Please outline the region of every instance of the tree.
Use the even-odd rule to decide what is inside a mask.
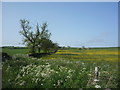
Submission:
[[[30,25],[29,27],[29,21],[24,19],[22,20],[20,20],[20,22],[22,30],[21,29],[20,34],[24,36],[24,38],[23,43],[30,48],[30,52],[33,54],[35,54],[35,51],[36,41],[39,35],[39,28],[37,23],[37,27],[36,30],[37,28],[36,33],[33,33],[33,31],[30,31],[31,27]]]
[[[48,26],[47,22],[46,22],[42,24],[41,28],[42,30],[39,35],[37,39],[37,43],[38,53],[40,53],[40,49],[44,49],[45,52],[47,52],[48,48],[48,46],[51,42],[50,38],[51,34],[52,33],[49,33],[48,29],[47,31],[47,26]]]
[[[22,20],[20,20],[22,30],[20,30],[20,34],[24,36],[23,42],[26,46],[30,48],[30,53],[35,54],[36,53],[36,49],[37,49],[39,54],[41,50],[42,49],[45,53],[49,53],[51,49],[54,49],[55,50],[57,46],[57,44],[52,42],[52,40],[50,40],[51,33],[49,33],[49,31],[47,29],[48,24],[46,22],[41,25],[41,31],[40,31],[38,23],[37,22],[36,29],[33,33],[33,31],[31,31],[31,26],[29,25],[29,21],[24,19]]]
[[[59,48],[58,43],[54,43],[53,42],[52,47],[54,51],[54,53],[57,52],[58,48]]]
[[[52,41],[50,39],[42,38],[42,43],[41,41],[42,46],[41,44],[41,48],[45,53],[49,53],[52,45]]]

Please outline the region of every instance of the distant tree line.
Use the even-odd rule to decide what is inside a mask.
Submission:
[[[14,49],[27,49],[27,47],[22,47],[10,46],[2,46],[2,48]]]
[[[23,44],[24,44],[30,49],[30,53],[33,54],[37,53],[41,53],[41,51],[45,53],[56,52],[58,48],[58,44],[53,42],[54,41],[50,40],[51,33],[49,32],[47,28],[48,26],[47,22],[44,22],[40,27],[37,22],[36,27],[34,31],[30,30],[33,28],[29,25],[29,21],[24,19],[22,20],[20,20],[21,28],[20,32],[19,32],[23,37]]]

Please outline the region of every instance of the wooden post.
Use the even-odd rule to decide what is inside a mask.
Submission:
[[[100,71],[99,73],[100,69],[99,67],[95,67],[95,77],[94,81],[96,82],[99,81],[99,77]]]

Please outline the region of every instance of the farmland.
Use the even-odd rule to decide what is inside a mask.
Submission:
[[[93,48],[84,50],[80,50],[77,48],[63,49],[59,49],[57,52],[50,55],[43,56],[39,58],[28,57],[28,49],[11,49],[7,48],[6,50],[5,47],[2,51],[7,53],[12,56],[12,60],[9,60],[5,62],[3,62],[3,88],[117,88],[118,84],[119,77],[118,76],[118,48]],[[98,80],[100,81],[96,82],[95,81],[95,67],[99,67],[100,69]]]

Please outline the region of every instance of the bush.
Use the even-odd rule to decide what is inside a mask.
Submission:
[[[7,59],[8,60],[12,59],[12,57],[6,53],[4,52],[1,53],[0,51],[0,56],[2,56],[2,60],[4,63]]]

